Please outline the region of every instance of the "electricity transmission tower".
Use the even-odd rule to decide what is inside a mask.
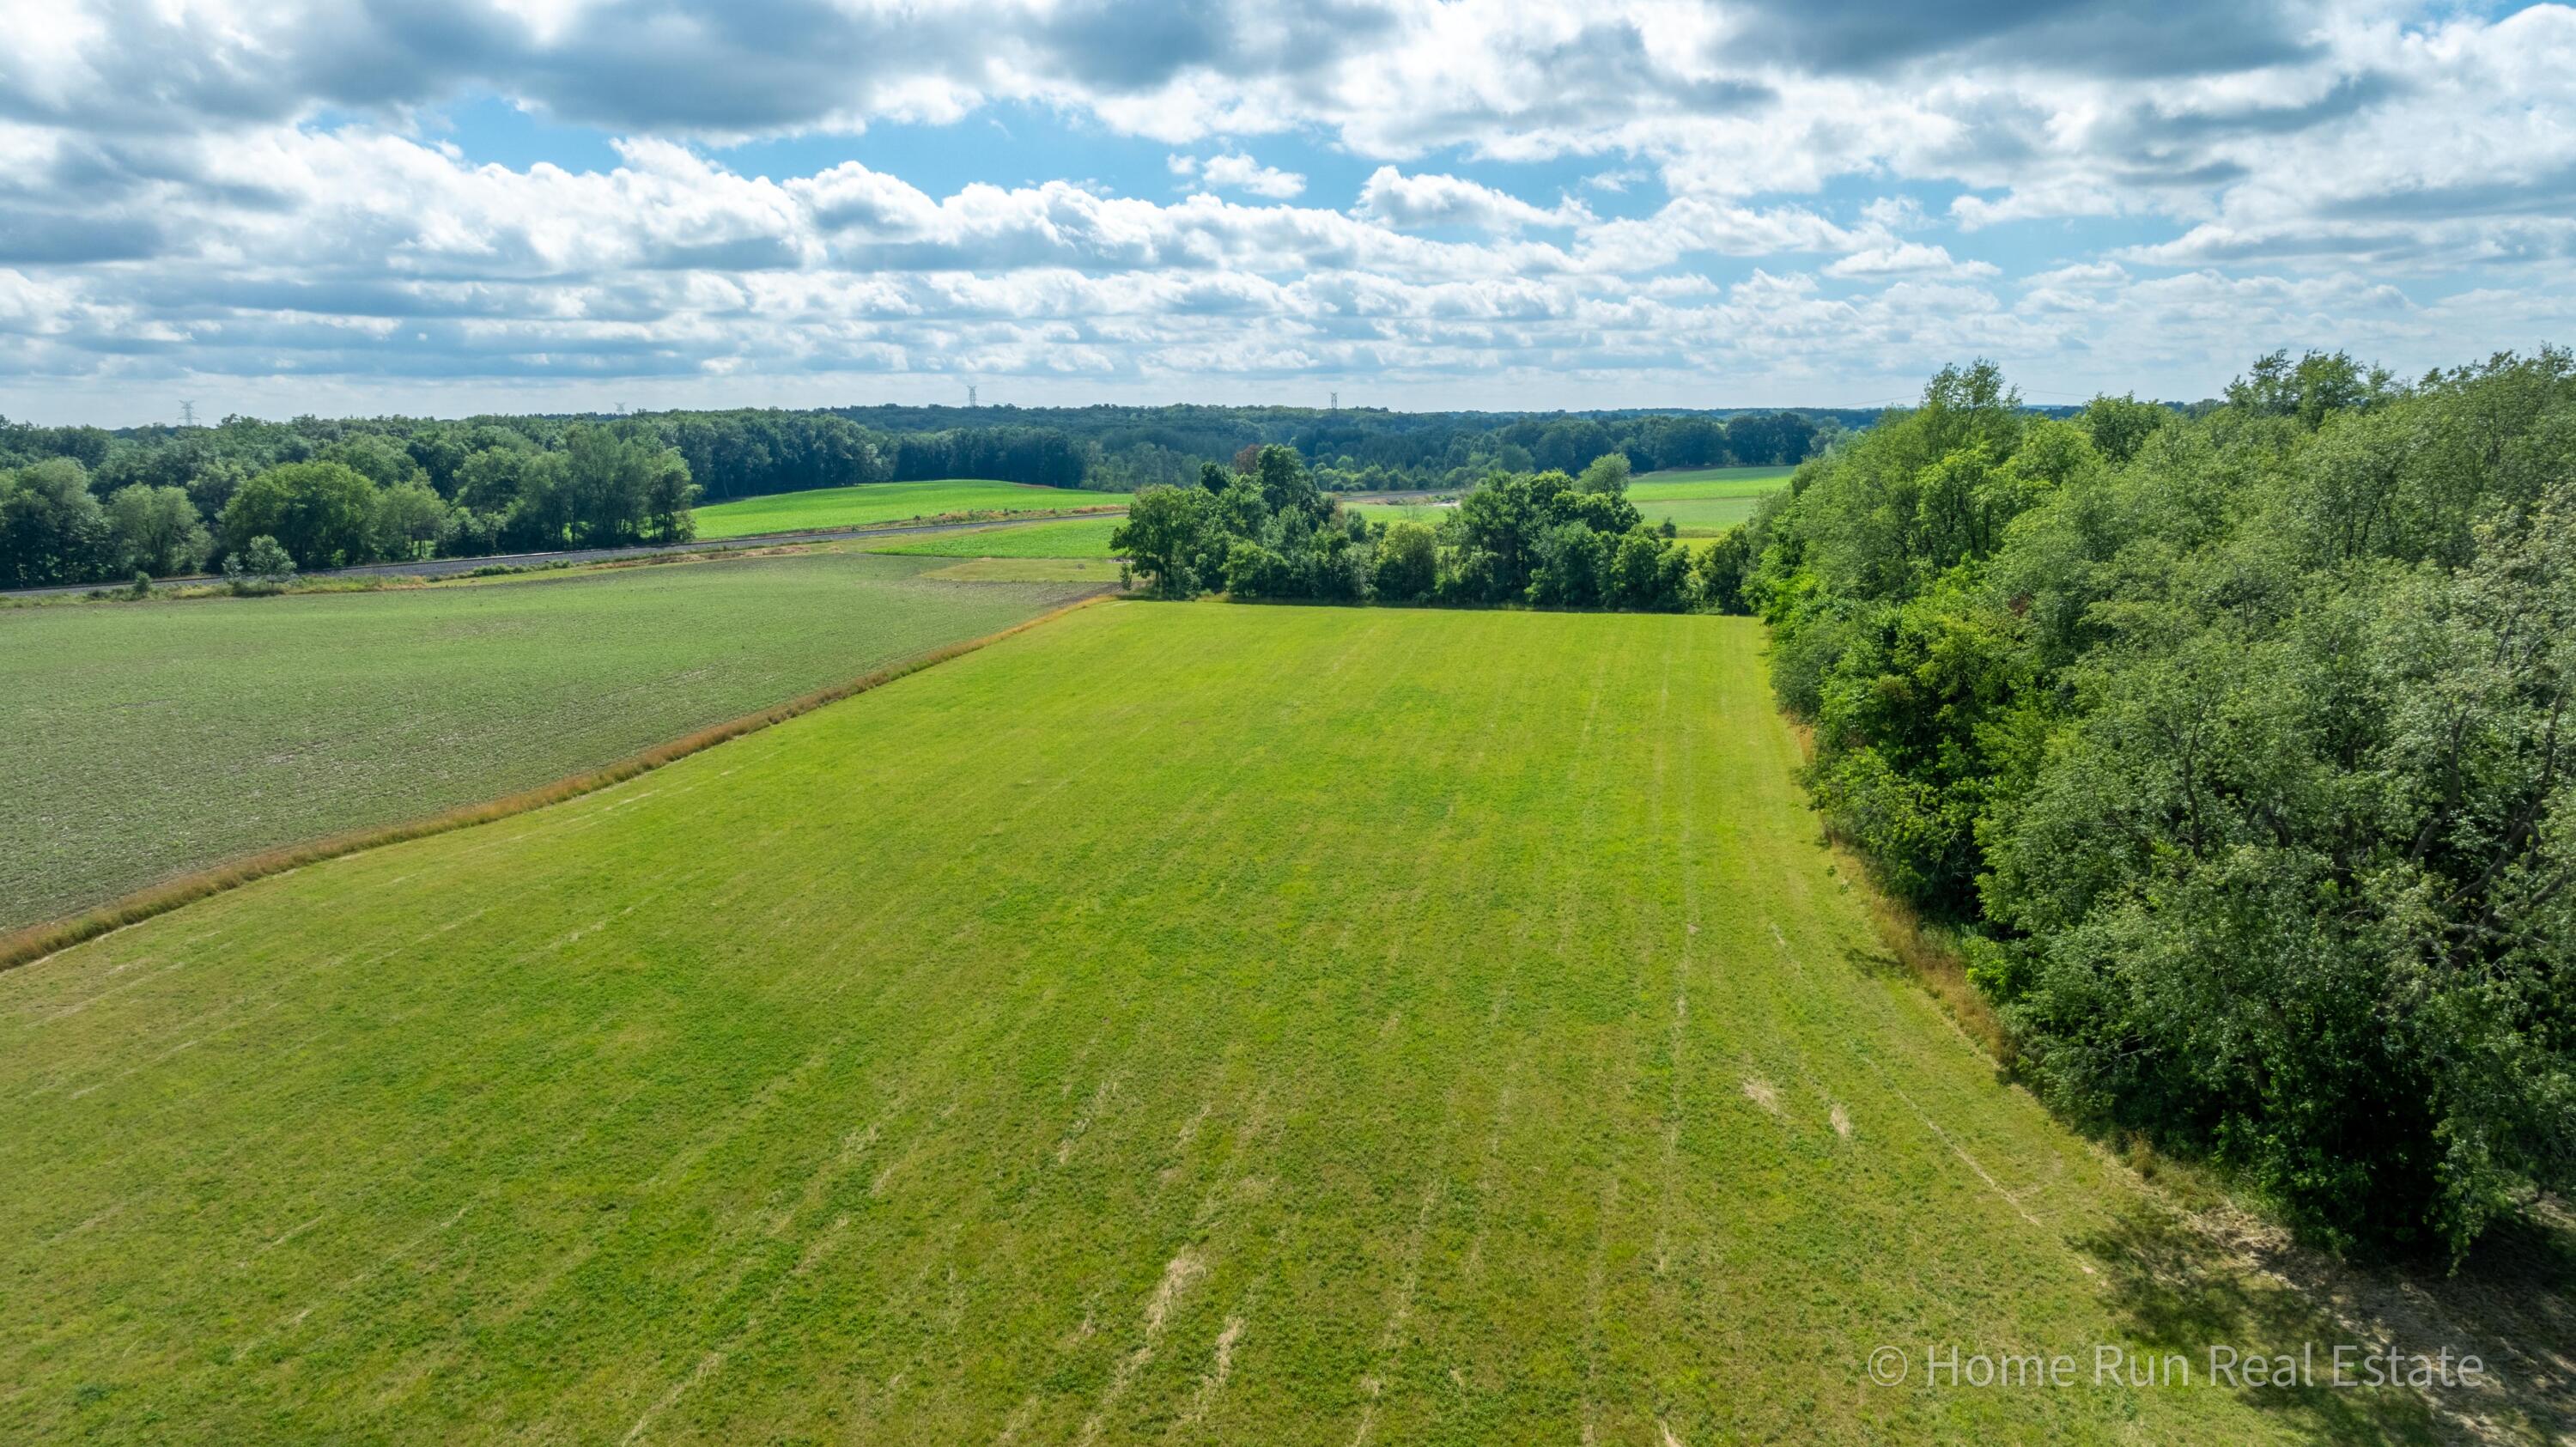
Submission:
[[[979,405],[978,398],[978,387],[970,383],[969,390],[969,410],[977,409]]]
[[[192,400],[184,400],[180,403],[181,421],[181,426],[185,428],[194,428],[197,424]]]

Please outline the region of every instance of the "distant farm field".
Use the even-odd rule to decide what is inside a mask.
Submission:
[[[1627,494],[1650,526],[1670,519],[1684,536],[1711,537],[1750,517],[1762,498],[1784,486],[1793,469],[1748,467],[1668,471],[1642,475],[1631,482]],[[1435,525],[1456,509],[1454,504],[1419,502],[1345,502],[1345,509],[1373,522],[1405,520]]]
[[[0,770],[11,798],[0,814],[0,931],[69,912],[178,873],[260,849],[430,813],[544,783],[938,646],[1000,629],[1081,594],[1080,583],[1002,584],[922,579],[935,560],[819,554],[686,563],[379,592],[0,610]]]
[[[722,539],[768,533],[875,525],[959,514],[1063,511],[1124,506],[1127,494],[1032,486],[995,481],[951,480],[871,484],[742,498],[695,509],[698,537]]]
[[[915,556],[1021,558],[1078,558],[1105,559],[1111,557],[1110,538],[1125,520],[1119,516],[1038,523],[1026,523],[973,531],[898,538],[868,545],[872,551]]]
[[[1343,503],[1345,511],[1358,515],[1374,523],[1398,521],[1412,521],[1436,526],[1442,518],[1455,511],[1455,505],[1447,503],[1362,503]]]
[[[1796,468],[1787,466],[1745,466],[1693,469],[1671,469],[1635,475],[1630,485],[1629,496],[1639,500],[1665,498],[1763,494],[1783,487]]]
[[[978,557],[953,561],[922,575],[926,579],[986,582],[1079,582],[1105,587],[1119,586],[1122,580],[1120,561],[1106,558],[1019,557]]]
[[[1669,520],[1685,536],[1712,536],[1751,517],[1762,498],[1785,487],[1794,467],[1724,468],[1661,472],[1642,475],[1631,483],[1628,495],[1649,525]]]
[[[2213,1263],[2151,1190],[2011,1088],[1884,953],[1793,783],[1799,748],[1766,695],[1759,628],[1743,619],[1107,603],[572,803],[267,879],[0,975],[0,1179],[0,1438],[25,1441],[1204,1442],[2263,1442],[2427,1435],[2417,1402],[2379,1392],[2102,1385],[1996,1390],[1871,1381],[1871,1352],[2193,1352],[2214,1333],[2248,1351],[2337,1338],[2281,1285]]]

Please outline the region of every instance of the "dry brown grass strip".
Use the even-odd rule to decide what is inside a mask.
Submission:
[[[1890,952],[1944,1008],[1961,1030],[2001,1065],[2010,1068],[2017,1054],[2010,1033],[1985,996],[1967,977],[1965,962],[1957,949],[1926,923],[1916,911],[1881,887],[1873,866],[1854,842],[1826,822],[1822,831],[1835,859],[1836,875],[1863,888],[1874,926]],[[1812,728],[1784,712],[1803,763],[1814,761]]]
[[[1925,924],[1915,911],[1870,882],[1867,905],[1880,937],[1894,956],[1943,1007],[1964,1032],[2000,1064],[2009,1067],[2016,1058],[2010,1034],[1981,991],[1968,979],[1965,963],[1958,951]],[[1866,867],[1847,846],[1835,849],[1848,876],[1868,881]]]
[[[196,901],[271,876],[357,852],[470,827],[534,810],[615,785],[706,749],[856,695],[1042,625],[1111,596],[1102,592],[981,637],[946,645],[782,703],[689,733],[611,764],[516,793],[414,819],[275,848],[172,878],[73,916],[29,926],[0,937],[0,970],[17,968]]]

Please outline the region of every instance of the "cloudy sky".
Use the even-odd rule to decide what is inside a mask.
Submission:
[[[1708,5],[1589,0],[1209,0],[903,4],[842,0],[43,0],[12,7],[0,60],[0,415],[115,424],[214,415],[944,401],[1205,400],[1510,408],[1877,403],[1908,395],[1943,361],[1992,356],[2037,400],[2211,394],[2260,350],[2340,346],[2408,372],[2576,336],[2576,8],[2280,4],[2248,0],[1764,0]]]

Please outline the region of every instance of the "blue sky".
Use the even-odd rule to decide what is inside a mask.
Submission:
[[[1287,402],[1505,408],[1874,404],[1908,396],[1942,363],[1991,356],[2034,400],[2209,395],[2263,350],[2339,346],[2407,373],[2567,339],[2576,290],[2576,10],[2563,7],[1895,0],[1611,1],[1564,7],[1482,0],[1041,0],[920,6],[858,0],[208,0],[80,0],[18,17],[0,61],[0,415],[116,424],[168,419],[185,398],[204,416],[949,400]]]

